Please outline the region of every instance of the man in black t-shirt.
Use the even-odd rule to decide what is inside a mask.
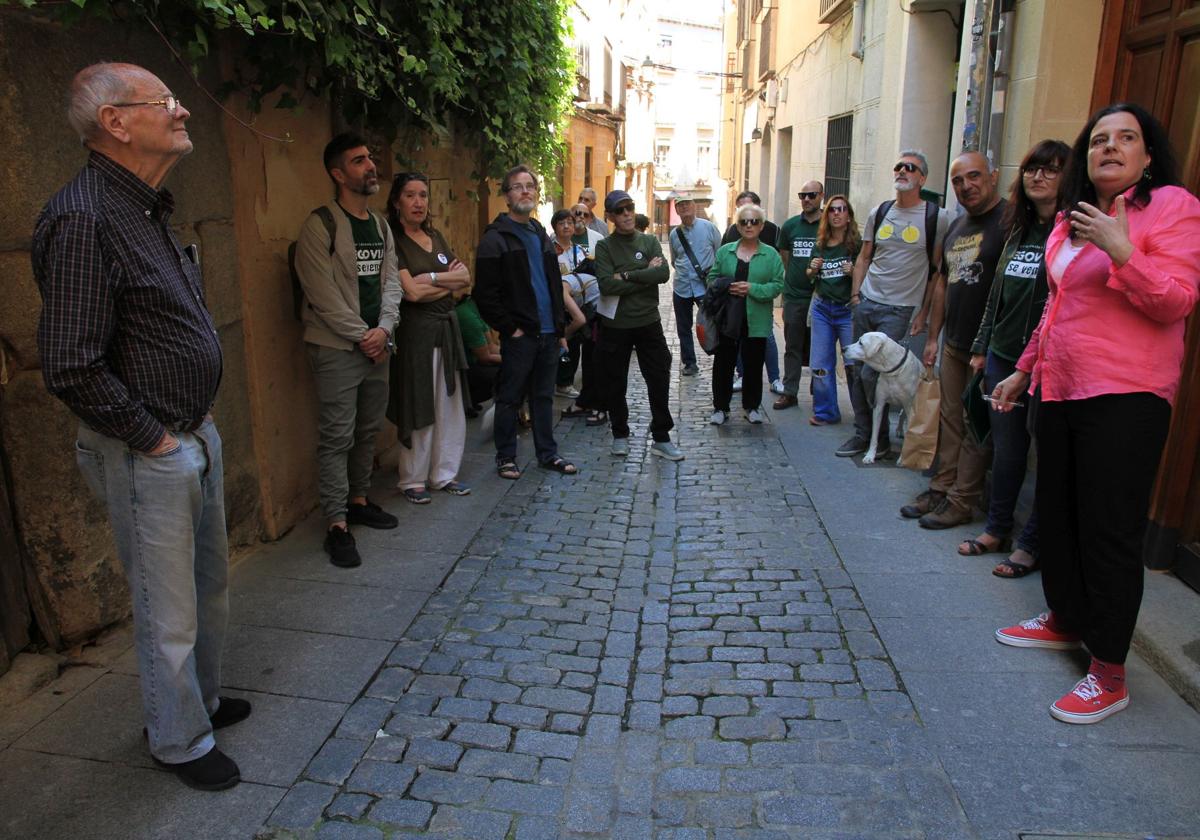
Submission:
[[[1003,244],[1002,219],[1006,204],[997,193],[997,173],[982,154],[970,151],[957,157],[950,168],[951,184],[966,213],[952,222],[944,240],[944,271],[932,293],[929,335],[923,358],[927,365],[936,361],[939,332],[945,330],[940,376],[941,396],[937,461],[938,469],[926,492],[900,510],[903,516],[918,519],[922,528],[943,529],[971,521],[973,508],[979,504],[992,447],[978,443],[966,427],[962,396],[973,374],[970,349],[979,327]]]

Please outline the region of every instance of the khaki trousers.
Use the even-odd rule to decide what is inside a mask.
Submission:
[[[937,458],[938,470],[930,484],[930,489],[945,493],[952,505],[961,510],[970,511],[981,502],[983,487],[991,456],[990,440],[984,447],[977,443],[966,428],[962,395],[973,374],[969,365],[970,353],[944,345],[940,373],[941,397]]]

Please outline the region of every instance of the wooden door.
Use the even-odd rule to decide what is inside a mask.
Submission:
[[[12,658],[30,643],[31,611],[26,592],[21,556],[14,524],[2,443],[0,443],[0,675],[9,669]]]
[[[1134,101],[1153,113],[1166,127],[1179,162],[1181,179],[1190,191],[1200,196],[1200,0],[1107,0],[1105,8],[1092,104],[1094,110],[1115,101]],[[1200,588],[1200,522],[1200,312],[1189,318],[1183,374],[1152,503],[1145,555],[1146,566],[1157,569],[1175,568],[1194,586]]]

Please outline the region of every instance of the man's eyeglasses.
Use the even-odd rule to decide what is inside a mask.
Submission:
[[[175,118],[182,104],[178,98],[173,95],[167,95],[166,97],[158,99],[138,102],[118,103],[111,103],[112,107],[132,107],[149,105],[163,107],[171,119]]]
[[[507,191],[514,191],[535,193],[538,191],[538,187],[536,183],[528,182],[511,183]]]
[[[820,193],[816,191],[802,192],[797,193],[798,197],[803,200],[808,200],[815,199]]]
[[[1022,168],[1022,175],[1030,177],[1038,177],[1039,175],[1046,180],[1053,180],[1058,178],[1062,171],[1062,167],[1051,165],[1036,165]]]
[[[751,218],[749,219],[744,219],[738,220],[738,225],[742,227],[749,227],[762,225],[764,221],[763,219]]]
[[[893,167],[893,172],[896,173],[903,171],[910,173],[916,172],[920,169],[918,165],[910,162],[899,162]]]
[[[586,213],[582,211],[573,211],[572,215],[577,218],[587,218],[590,214]]]

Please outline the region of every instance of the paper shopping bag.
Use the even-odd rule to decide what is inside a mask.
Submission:
[[[930,467],[936,454],[938,437],[940,402],[940,383],[931,366],[926,366],[922,372],[913,405],[913,412],[909,420],[899,461],[901,466],[918,471],[924,471]]]

